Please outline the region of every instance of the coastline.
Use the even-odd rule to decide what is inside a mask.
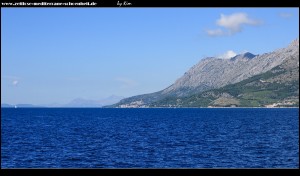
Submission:
[[[1,109],[59,109],[57,108],[62,109],[254,109],[252,108],[262,109],[299,109],[299,107],[129,107],[125,108],[115,107],[16,107],[18,108],[12,107],[1,107]]]
[[[299,110],[299,107],[142,107],[128,108],[124,108],[117,107],[113,108],[108,108],[111,109],[116,109],[114,108],[119,109],[157,109],[155,108],[160,109],[158,108],[163,109],[250,109],[254,108],[263,109],[276,109],[293,108],[298,108]]]

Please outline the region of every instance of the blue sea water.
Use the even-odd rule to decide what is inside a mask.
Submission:
[[[299,168],[299,108],[262,109],[258,108],[219,108],[204,109],[190,108],[166,109],[81,109],[71,108],[67,109],[61,108],[1,108],[1,168],[8,168]]]

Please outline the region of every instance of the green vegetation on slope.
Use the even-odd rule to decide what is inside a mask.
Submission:
[[[217,107],[228,107],[232,106],[241,107],[262,107],[269,106],[278,107],[276,106],[284,107],[299,106],[299,54],[298,57],[288,59],[282,64],[265,73],[254,76],[235,84],[228,85],[218,89],[215,89],[196,94],[186,97],[168,97],[156,102],[150,104],[150,107],[206,107],[210,106]]]

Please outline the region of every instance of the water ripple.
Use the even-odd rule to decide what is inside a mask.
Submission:
[[[299,109],[171,109],[40,109],[1,109],[1,168],[8,168],[299,168]]]

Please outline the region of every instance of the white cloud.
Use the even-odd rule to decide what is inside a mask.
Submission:
[[[216,57],[224,59],[229,59],[237,55],[234,51],[230,50]]]
[[[281,13],[278,15],[282,18],[289,18],[293,16],[293,14],[291,13],[283,13],[285,12]]]
[[[224,27],[229,30],[229,32],[233,34],[242,30],[242,25],[257,25],[261,23],[260,21],[249,18],[247,14],[245,13],[233,13],[235,14],[227,15],[221,14],[221,18],[217,20],[216,24],[220,26]]]
[[[14,80],[12,83],[13,86],[17,86],[19,82],[18,80]]]
[[[220,30],[222,29],[217,29],[215,30],[208,30],[206,31],[209,36],[220,36],[224,35],[224,31]]]
[[[234,13],[230,15],[227,15],[221,14],[219,19],[217,19],[216,24],[218,26],[222,27],[226,29],[225,31],[220,29],[210,30],[208,30],[206,31],[209,36],[217,36],[232,35],[242,31],[243,27],[243,26],[247,25],[254,26],[260,25],[262,23],[261,21],[249,18],[247,14],[245,13]]]
[[[121,83],[121,88],[130,88],[135,86],[139,84],[135,81],[131,79],[122,77],[119,77],[114,80],[119,81],[117,82]]]

